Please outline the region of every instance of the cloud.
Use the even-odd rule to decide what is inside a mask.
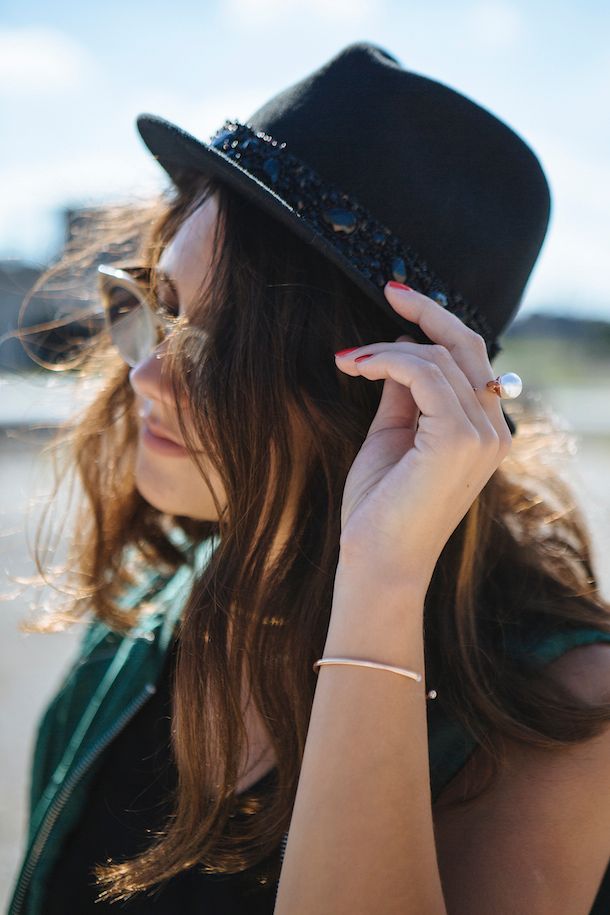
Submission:
[[[308,20],[315,19],[339,24],[349,21],[350,25],[363,23],[375,13],[379,13],[385,4],[384,0],[226,0],[223,10],[232,21],[241,26],[268,24],[281,18],[290,20],[302,13]]]
[[[114,107],[112,136],[98,130],[96,111],[82,112],[80,138],[67,149],[58,146],[52,136],[45,137],[36,147],[38,160],[44,163],[44,168],[34,167],[30,157],[21,159],[14,155],[3,165],[0,160],[0,187],[4,188],[0,200],[0,258],[22,256],[39,260],[53,254],[60,241],[62,228],[59,222],[64,206],[92,205],[109,201],[140,200],[157,193],[169,180],[139,140],[134,125],[135,116],[143,110],[159,115],[177,124],[204,141],[229,117],[244,121],[271,95],[271,88],[261,85],[257,88],[215,91],[212,85],[200,101],[168,90],[147,87],[117,100]]]
[[[524,31],[524,24],[520,13],[515,6],[503,0],[490,0],[490,2],[481,2],[471,7],[465,18],[464,27],[470,34],[473,41],[484,49],[495,50],[502,50],[511,48],[519,41]]]
[[[569,145],[558,135],[538,130],[535,147],[545,151],[542,163],[550,184],[553,201],[552,217],[547,238],[533,278],[529,298],[565,303],[567,308],[575,302],[587,301],[591,312],[595,310],[607,315],[610,298],[606,276],[602,266],[607,260],[610,249],[610,237],[607,214],[610,210],[610,192],[609,169],[603,150],[597,151],[578,142]]]
[[[19,95],[36,95],[62,92],[77,87],[92,70],[93,64],[86,50],[68,36],[57,30],[44,27],[25,27],[21,28],[0,28],[0,94],[12,96]]]
[[[277,85],[268,85],[263,82],[253,86],[222,89],[210,82],[209,86],[203,85],[200,92],[200,98],[196,99],[192,96],[185,97],[175,92],[156,88],[145,88],[136,95],[132,93],[122,104],[122,109],[125,113],[125,118],[130,124],[139,112],[146,112],[161,116],[192,133],[198,138],[205,141],[220,127],[227,118],[235,118],[243,123],[272,96],[278,91]],[[115,123],[119,122],[115,111]]]

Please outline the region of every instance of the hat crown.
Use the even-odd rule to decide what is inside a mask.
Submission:
[[[550,189],[539,161],[527,143],[513,129],[475,101],[439,81],[405,69],[396,57],[373,43],[359,42],[349,45],[312,73],[282,90],[251,115],[246,124],[227,120],[207,144],[166,119],[147,114],[138,116],[138,128],[145,143],[176,183],[189,182],[193,171],[204,171],[230,184],[336,264],[406,332],[427,339],[419,327],[398,317],[387,301],[382,288],[388,279],[404,280],[448,308],[485,338],[491,360],[501,349],[498,338],[515,315],[547,230],[551,207]]]
[[[478,103],[438,81],[403,68],[397,58],[375,44],[360,42],[349,45],[317,70],[277,94],[246,120],[251,127],[287,144],[285,149],[312,166],[325,180],[352,195],[406,244],[415,248],[432,269],[484,314],[497,337],[513,318],[546,235],[551,209],[550,190],[540,162],[526,142],[510,127]]]

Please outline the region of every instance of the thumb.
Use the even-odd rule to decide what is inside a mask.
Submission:
[[[385,378],[378,408],[368,434],[387,428],[402,428],[416,430],[420,414],[420,411],[411,393],[410,389],[392,378]],[[402,335],[394,342],[414,342],[410,336]]]

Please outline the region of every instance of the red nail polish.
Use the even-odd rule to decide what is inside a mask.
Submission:
[[[386,284],[392,287],[408,291],[415,291],[410,286],[393,281],[390,281]]]
[[[344,349],[335,353],[334,355],[337,356],[342,356],[347,354],[359,348],[357,347],[353,347],[345,349]]]
[[[376,354],[364,354],[354,359],[355,362],[360,362],[366,359],[370,358]]]

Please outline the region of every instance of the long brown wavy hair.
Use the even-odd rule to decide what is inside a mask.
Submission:
[[[395,339],[400,331],[336,267],[261,211],[220,182],[185,173],[183,181],[152,206],[109,221],[113,247],[95,237],[84,253],[79,238],[35,289],[104,248],[115,258],[135,239],[140,263],[154,265],[183,220],[212,193],[217,193],[224,238],[215,247],[215,264],[188,321],[171,336],[167,364],[178,405],[185,396],[189,415],[226,492],[226,506],[215,522],[165,515],[146,502],[135,488],[133,470],[137,428],[128,370],[102,333],[88,349],[79,372],[100,382],[96,397],[76,422],[60,430],[55,441],[57,494],[61,481],[78,479],[82,496],[66,567],[70,572],[60,592],[69,598],[55,616],[36,623],[39,629],[57,628],[90,613],[122,632],[136,623],[140,608],[127,612],[117,603],[134,579],[126,551],[144,567],[173,571],[189,559],[168,535],[179,527],[193,545],[219,533],[220,543],[184,601],[173,690],[173,752],[179,776],[170,818],[142,855],[96,868],[102,897],[119,900],[153,887],[195,864],[210,873],[244,870],[269,856],[289,826],[315,686],[312,664],[324,647],[339,551],[341,498],[346,477],[378,407],[383,382],[347,377],[336,369],[332,353],[344,347]],[[610,706],[585,704],[545,674],[505,650],[505,639],[521,632],[591,626],[610,631],[610,607],[598,590],[586,523],[568,486],[542,457],[556,430],[522,416],[512,448],[445,545],[426,595],[424,621],[427,682],[439,690],[438,702],[488,751],[493,764],[487,784],[500,766],[502,737],[555,749],[596,735],[610,718]],[[277,780],[264,804],[235,792],[246,735],[242,710],[242,674],[269,732],[277,761]],[[293,529],[272,564],[269,560],[296,465],[303,471]],[[294,455],[289,432],[295,419],[310,437],[309,452]],[[204,788],[214,764],[220,764],[221,778],[212,794]],[[179,412],[180,428],[197,462],[191,428]],[[41,553],[46,515],[41,522],[36,549]],[[236,807],[256,814],[234,820]]]

